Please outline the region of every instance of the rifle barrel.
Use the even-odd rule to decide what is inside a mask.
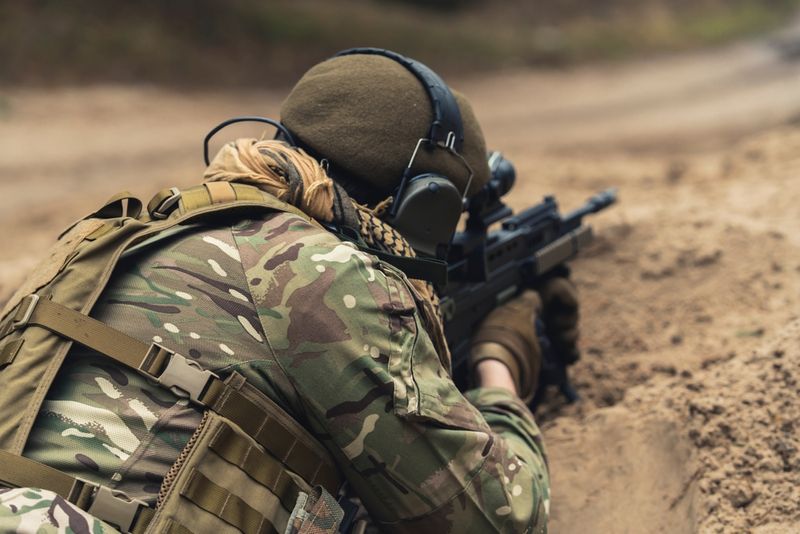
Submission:
[[[609,188],[589,198],[583,206],[565,216],[563,220],[568,221],[580,220],[584,216],[598,212],[615,203],[617,199],[617,190],[614,188]]]

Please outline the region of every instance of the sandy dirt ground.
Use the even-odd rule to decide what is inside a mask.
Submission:
[[[453,84],[472,98],[491,146],[502,150],[516,163],[519,180],[508,201],[520,209],[553,192],[565,209],[575,208],[598,189],[618,187],[621,203],[592,220],[599,239],[573,266],[583,305],[583,358],[571,372],[583,400],[570,407],[552,398],[540,415],[549,448],[553,482],[552,532],[800,532],[800,463],[798,434],[800,359],[800,233],[800,63],[770,41],[755,41],[701,53],[621,65],[588,67],[566,72],[512,72]],[[155,87],[101,87],[51,90],[0,89],[0,300],[4,300],[64,226],[91,211],[102,199],[125,188],[144,198],[163,187],[196,184],[202,172],[201,138],[210,127],[229,116],[247,114],[276,115],[282,92],[177,93]]]

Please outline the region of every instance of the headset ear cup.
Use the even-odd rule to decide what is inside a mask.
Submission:
[[[408,173],[403,175],[399,188],[395,193],[395,202],[385,220],[401,233],[418,253],[445,259],[452,238],[463,210],[463,195],[449,179],[436,173],[425,173],[409,179]],[[430,100],[432,115],[432,120],[427,136],[419,139],[405,172],[410,173],[421,142],[427,141],[431,147],[451,151],[460,157],[464,140],[464,130],[461,112],[456,99],[449,87],[436,73],[422,63],[389,50],[368,48],[353,48],[341,51],[336,56],[364,54],[384,56],[397,62],[407,69],[420,81]]]
[[[443,176],[431,173],[412,177],[401,196],[395,200],[399,204],[392,211],[394,215],[387,218],[387,222],[400,232],[417,252],[430,256],[444,259],[462,212],[462,194],[452,182]]]

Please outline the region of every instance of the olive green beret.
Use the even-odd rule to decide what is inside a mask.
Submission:
[[[281,107],[281,120],[302,145],[319,157],[325,158],[351,178],[369,185],[388,196],[397,187],[418,140],[427,135],[432,119],[431,102],[421,82],[404,66],[389,58],[375,55],[348,55],[327,60],[311,68],[298,82]],[[474,194],[490,177],[483,134],[469,103],[463,95],[453,90],[461,112],[464,132],[462,155],[474,173],[469,193]],[[470,174],[461,160],[443,149],[420,149],[413,168],[415,173],[436,172],[445,175],[463,192]]]

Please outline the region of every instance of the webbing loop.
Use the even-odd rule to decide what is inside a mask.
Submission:
[[[176,206],[181,196],[181,191],[175,187],[163,190],[154,196],[147,205],[148,212],[153,219],[166,219]]]
[[[210,409],[236,423],[246,434],[250,436],[285,466],[313,485],[322,485],[332,494],[336,494],[342,482],[339,474],[335,466],[324,461],[309,447],[297,438],[294,433],[270,413],[265,411],[244,395],[234,390],[224,393],[216,386],[227,386],[223,383],[218,381],[212,383],[204,397]],[[252,417],[256,413],[260,413],[260,417]]]
[[[199,471],[195,470],[191,474],[187,483],[180,494],[204,510],[245,533],[262,534],[278,534],[277,530],[268,518],[247,504],[244,500],[211,481]]]
[[[209,444],[209,448],[214,451],[227,461],[241,469],[250,477],[273,492],[279,499],[282,505],[290,512],[293,508],[301,490],[295,482],[287,473],[286,469],[273,457],[263,452],[236,431],[230,425],[225,424],[220,429]]]
[[[207,190],[211,204],[219,204],[232,202],[236,200],[237,198],[236,192],[230,182],[204,182],[203,187]]]
[[[99,209],[87,218],[92,217],[107,219],[121,217],[127,217],[136,218],[141,214],[142,202],[127,191],[123,191],[113,196]]]
[[[24,339],[21,338],[0,343],[0,369],[13,362],[24,343]]]
[[[194,534],[193,532],[178,522],[172,519],[168,519],[164,528],[164,534]]]
[[[11,332],[26,325],[30,319],[40,299],[39,295],[32,294],[23,298],[15,313],[10,325],[11,327]]]
[[[26,326],[30,319],[40,298],[39,295],[33,294],[24,297],[15,308],[5,317],[0,325],[0,339],[4,338],[8,335],[16,330]]]

